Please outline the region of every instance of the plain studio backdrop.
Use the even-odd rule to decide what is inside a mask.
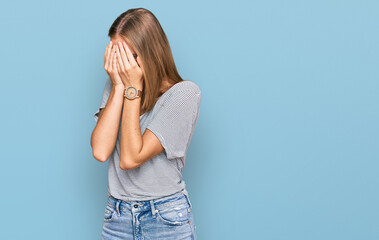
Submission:
[[[1,153],[1,239],[100,240],[106,202],[108,162],[102,164],[93,158],[89,139],[95,124],[93,116],[99,105],[107,76],[103,67],[108,28],[118,15],[130,8],[143,7],[152,11],[160,22],[168,37],[179,72],[184,79],[196,82],[203,92],[199,120],[187,154],[186,166],[183,174],[192,204],[198,236],[201,240],[241,239],[274,240],[379,239],[379,2],[374,0],[255,1],[29,1],[5,1],[0,6],[1,44],[1,91],[0,98]]]

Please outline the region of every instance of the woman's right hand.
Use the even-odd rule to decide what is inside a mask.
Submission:
[[[108,75],[109,75],[110,79],[112,82],[113,86],[120,85],[124,85],[118,72],[117,65],[116,50],[116,46],[118,45],[113,45],[112,41],[110,41],[110,42],[106,48],[104,55],[104,68]]]

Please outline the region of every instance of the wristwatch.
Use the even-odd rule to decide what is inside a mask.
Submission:
[[[127,87],[129,88],[125,89],[124,96],[125,97],[130,100],[131,100],[141,97],[142,93],[142,91],[140,90],[138,90],[134,87]]]

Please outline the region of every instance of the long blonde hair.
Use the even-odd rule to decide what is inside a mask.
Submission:
[[[141,108],[143,112],[149,112],[154,106],[157,100],[162,94],[160,90],[164,79],[166,79],[170,85],[183,81],[177,70],[167,37],[158,20],[152,12],[144,8],[132,8],[123,13],[114,21],[109,30],[108,36],[111,38],[119,36],[125,39],[130,46],[134,49],[135,53],[139,56],[144,68],[143,77],[143,91],[141,99]]]

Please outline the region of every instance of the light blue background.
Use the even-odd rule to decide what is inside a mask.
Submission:
[[[100,239],[107,192],[107,164],[96,161],[91,152],[90,137],[95,124],[93,114],[99,106],[106,76],[103,66],[103,54],[108,41],[107,32],[114,19],[129,8],[144,7],[152,11],[160,21],[169,39],[178,69],[184,79],[195,81],[203,91],[199,121],[188,152],[184,176],[193,206],[198,235],[200,240],[243,239],[278,240],[379,239],[379,93],[379,1],[343,1],[329,0],[307,1],[272,1],[59,1],[11,1],[1,4],[1,106],[1,231],[2,239]]]

